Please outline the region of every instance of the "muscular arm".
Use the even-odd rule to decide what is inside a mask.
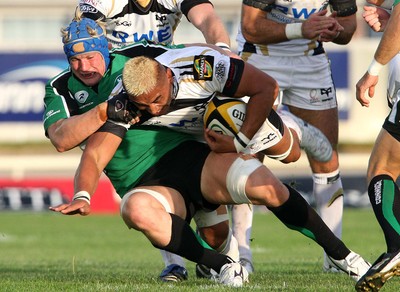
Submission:
[[[86,191],[91,195],[94,193],[97,187],[98,181],[104,169],[115,153],[122,140],[121,138],[113,134],[105,132],[98,132],[89,137],[84,151],[83,152],[79,166],[75,174],[74,187],[76,193],[80,191]]]
[[[201,31],[207,43],[212,44],[216,44],[217,42],[221,42],[230,45],[230,39],[228,34],[225,28],[223,23],[216,13],[212,5],[208,3],[204,3],[195,6],[189,10],[188,15],[189,20],[195,27]]]
[[[285,30],[287,24],[280,23],[267,19],[267,12],[251,6],[243,4],[242,6],[241,21],[241,27],[243,36],[248,42],[256,44],[270,44],[288,41]],[[328,32],[332,26],[337,25],[337,20],[331,17],[326,17],[327,10],[313,13],[302,25],[302,34],[305,39],[313,39],[319,36],[321,33]]]
[[[336,17],[336,19],[341,26],[343,27],[343,31],[341,31],[339,35],[332,40],[332,42],[343,45],[348,44],[351,40],[357,27],[357,23],[356,14],[351,15],[343,17]]]
[[[60,120],[51,125],[47,130],[47,133],[52,143],[59,152],[67,151],[75,147],[81,143],[102,126],[107,121],[107,103],[105,102],[83,114],[73,116],[69,118]]]
[[[375,53],[375,60],[381,64],[386,65],[400,50],[400,42],[398,41],[400,37],[400,3],[394,7],[390,18],[388,22],[378,47]]]
[[[368,95],[371,99],[374,95],[375,91],[375,86],[377,85],[379,78],[379,69],[382,65],[386,65],[400,50],[400,42],[396,41],[400,38],[400,4],[394,6],[391,16],[388,22],[380,42],[374,56],[374,60],[371,64],[368,72],[366,72],[362,78],[357,82],[356,87],[356,97],[362,106],[368,107],[370,102],[368,98],[364,95],[368,91]],[[380,66],[373,65],[376,61]]]
[[[122,140],[122,138],[107,132],[98,132],[90,136],[88,140],[79,165],[75,174],[74,184],[75,198],[72,202],[48,208],[55,212],[59,212],[65,215],[72,215],[79,214],[84,216],[90,214],[91,211],[89,201],[90,198],[94,193],[97,187],[99,179],[103,170],[111,159]],[[82,193],[85,193],[86,199],[81,199]]]
[[[276,81],[271,77],[265,73],[251,65],[252,64],[245,63],[243,74],[237,90],[234,96],[237,97],[250,96],[246,110],[246,116],[240,131],[247,137],[252,138],[257,131],[268,117],[274,102],[278,94],[279,88]]]

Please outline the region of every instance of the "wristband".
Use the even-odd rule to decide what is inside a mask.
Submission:
[[[374,59],[373,60],[369,66],[368,70],[368,74],[372,76],[378,76],[380,72],[384,65],[381,64]]]
[[[223,50],[230,51],[231,51],[230,46],[228,44],[221,42],[217,42],[215,45],[223,49]]]
[[[237,153],[239,153],[243,151],[246,148],[250,141],[242,132],[239,132],[234,138],[234,143]]]
[[[302,23],[288,23],[287,25],[286,23],[285,32],[286,36],[289,40],[303,38],[302,31]]]
[[[90,206],[90,196],[88,192],[86,191],[80,191],[78,192],[74,195],[72,200],[74,201],[75,200],[79,200],[77,199],[85,200]]]

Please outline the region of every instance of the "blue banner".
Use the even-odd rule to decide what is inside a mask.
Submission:
[[[0,53],[0,91],[1,95],[0,100],[0,122],[11,122],[42,121],[43,107],[43,99],[45,92],[45,85],[48,80],[55,76],[69,65],[63,53],[48,53],[44,54],[32,53]]]

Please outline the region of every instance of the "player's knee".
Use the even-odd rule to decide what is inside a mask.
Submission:
[[[151,222],[150,218],[152,213],[149,209],[151,205],[149,203],[148,199],[144,196],[137,195],[135,196],[129,196],[129,198],[121,202],[121,216],[127,226],[130,228],[141,231],[146,229],[149,222]]]
[[[226,186],[229,193],[233,201],[237,204],[250,204],[252,203],[247,196],[245,189],[247,181],[250,175],[258,168],[263,165],[260,161],[250,156],[240,156],[233,162],[228,171],[226,181]]]

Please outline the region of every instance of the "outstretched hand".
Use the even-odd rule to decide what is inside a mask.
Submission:
[[[90,204],[84,200],[78,199],[69,203],[63,204],[53,207],[49,207],[49,210],[61,213],[65,215],[74,215],[78,214],[82,216],[85,216],[90,214],[91,210]]]

